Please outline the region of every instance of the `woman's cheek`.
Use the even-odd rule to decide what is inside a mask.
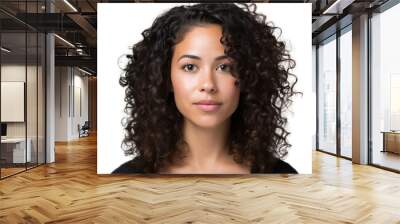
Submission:
[[[191,105],[192,101],[191,97],[193,93],[195,86],[195,79],[192,77],[188,76],[188,74],[176,73],[175,72],[173,79],[173,85],[175,101],[179,111],[184,112],[180,110],[185,110],[185,108],[189,108]]]
[[[189,93],[190,93],[194,82],[193,78],[187,76],[187,74],[177,74],[177,76],[175,79],[175,83],[174,90],[177,91],[180,96],[184,98],[187,98]]]

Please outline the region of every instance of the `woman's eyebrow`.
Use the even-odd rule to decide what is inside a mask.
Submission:
[[[179,57],[177,61],[181,60],[183,58],[189,58],[199,60],[200,60],[202,59],[198,56],[194,55],[190,55],[184,54],[186,55],[181,55],[183,56]],[[215,61],[222,60],[228,58],[230,58],[226,55],[223,55],[219,56],[214,59]]]
[[[179,57],[177,61],[181,60],[183,58],[188,58],[200,60],[202,59],[198,56],[192,55],[181,55],[183,56]]]

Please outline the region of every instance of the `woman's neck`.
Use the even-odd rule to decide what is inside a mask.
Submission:
[[[183,136],[187,144],[189,149],[186,155],[185,160],[185,164],[189,164],[193,169],[206,170],[214,168],[220,163],[226,161],[230,159],[228,153],[227,145],[230,125],[230,120],[228,119],[220,125],[212,128],[208,128],[200,127],[189,121],[185,121],[183,127]]]

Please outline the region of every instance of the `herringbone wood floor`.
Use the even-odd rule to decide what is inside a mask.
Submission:
[[[368,166],[353,165],[351,162],[318,152],[313,153],[313,175],[295,175],[289,176],[271,175],[214,177],[216,176],[169,177],[100,176],[96,174],[96,139],[94,136],[66,144],[56,144],[56,163],[39,167],[0,181],[0,223],[172,223],[374,223],[400,223],[400,175]]]

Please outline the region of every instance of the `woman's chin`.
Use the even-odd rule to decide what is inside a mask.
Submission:
[[[193,119],[192,118],[191,123],[196,126],[201,128],[210,129],[215,128],[220,126],[224,123],[223,121],[219,119],[213,118],[207,117],[209,118]]]

